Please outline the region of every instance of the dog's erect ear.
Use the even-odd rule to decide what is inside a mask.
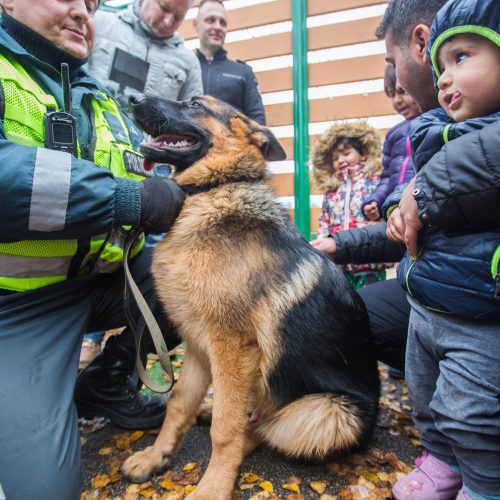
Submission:
[[[259,130],[251,134],[252,141],[260,150],[267,161],[280,161],[286,159],[286,153],[284,149],[272,132],[267,127],[260,127]]]

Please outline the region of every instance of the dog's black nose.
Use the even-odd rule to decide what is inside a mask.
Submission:
[[[131,95],[128,99],[129,107],[132,108],[140,104],[146,100],[147,99],[143,96],[138,96]]]

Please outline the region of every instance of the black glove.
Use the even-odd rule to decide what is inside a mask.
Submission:
[[[178,185],[173,180],[163,177],[150,177],[140,183],[141,187],[141,208],[140,223],[143,230],[147,232],[160,233],[166,232],[172,225],[181,210],[184,201],[185,195]]]

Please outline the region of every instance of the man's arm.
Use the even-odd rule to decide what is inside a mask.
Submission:
[[[188,72],[186,80],[182,87],[177,100],[181,101],[185,101],[189,100],[193,97],[198,96],[204,96],[201,70],[199,61],[197,57],[194,53],[189,52],[189,61],[190,69]]]
[[[28,239],[80,239],[106,233],[114,227],[125,225],[147,229],[165,230],[166,221],[173,222],[182,205],[183,195],[173,181],[165,181],[159,178],[151,178],[141,181],[114,177],[110,169],[98,167],[90,161],[76,159],[68,153],[40,148],[20,145],[6,139],[0,123],[0,185],[2,192],[0,199],[0,241],[5,242]]]
[[[317,249],[324,252],[338,264],[345,264],[352,263],[357,264],[399,261],[404,253],[404,245],[390,241],[385,234],[385,223],[371,224],[365,226],[342,231],[335,233],[330,237],[316,240],[310,243]]]
[[[248,67],[248,71],[245,77],[245,82],[244,99],[243,103],[244,107],[243,112],[250,118],[254,120],[261,125],[265,125],[265,113],[261,95],[258,88],[258,84],[254,74],[250,67]]]

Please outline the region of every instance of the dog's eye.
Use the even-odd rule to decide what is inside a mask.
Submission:
[[[191,105],[189,106],[196,107],[201,107],[202,105],[199,101],[195,100],[194,100],[189,103]]]

